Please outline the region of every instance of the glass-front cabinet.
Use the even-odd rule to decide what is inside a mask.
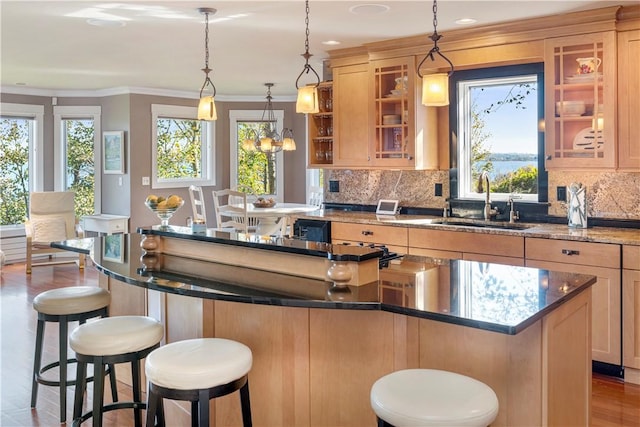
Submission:
[[[616,97],[616,63],[615,32],[611,31],[578,36],[549,39],[545,41],[545,163],[546,169],[571,168],[616,168],[616,124],[615,119]]]
[[[321,167],[333,164],[333,93],[332,82],[321,82],[318,88],[318,92],[319,112],[309,115],[308,129],[309,135],[308,165]]]
[[[418,102],[419,81],[416,71],[415,56],[408,57],[370,61],[370,68],[373,99],[370,116],[373,129],[372,139],[370,143],[371,163],[373,167],[393,167],[411,169],[424,169],[435,168],[438,162],[436,137],[437,131],[435,120],[436,112],[432,108],[431,115],[432,121],[428,124],[429,110]]]

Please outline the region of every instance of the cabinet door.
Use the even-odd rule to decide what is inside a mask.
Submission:
[[[616,135],[617,131],[615,111],[616,105],[616,36],[614,31],[550,39],[545,41],[545,163],[546,169],[569,168],[616,168]]]
[[[333,144],[333,165],[339,167],[364,167],[369,165],[368,143],[369,139],[369,128],[368,109],[369,103],[368,64],[363,64],[340,67],[334,67],[333,72],[333,131],[334,135]]]
[[[373,96],[370,113],[370,120],[373,126],[370,150],[373,167],[393,167],[411,169],[437,169],[438,163],[437,136],[437,112],[432,109],[427,115],[427,109],[418,103],[419,80],[417,76],[415,57],[409,57],[370,61],[371,77],[371,92]]]
[[[636,369],[640,369],[640,270],[623,270],[623,363],[625,367],[630,367]]]
[[[637,120],[640,116],[640,71],[640,30],[635,30],[618,33],[618,115],[618,147],[619,169],[640,171],[640,127]]]

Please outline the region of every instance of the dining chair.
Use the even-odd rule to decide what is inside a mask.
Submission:
[[[189,192],[191,203],[193,215],[193,222],[204,222],[206,225],[206,211],[202,187],[194,185],[189,186]]]
[[[75,213],[75,193],[70,191],[60,192],[48,191],[50,192],[31,192],[29,198],[29,217],[25,222],[26,246],[26,273],[30,274],[33,266],[49,265],[76,262],[81,270],[85,267],[85,254],[79,254],[77,258],[64,257],[53,261],[52,256],[57,253],[70,253],[63,249],[53,248],[49,245],[53,242],[84,237],[84,233],[77,221]],[[47,255],[48,259],[44,261],[34,262],[40,255]]]
[[[236,188],[233,188],[233,190],[245,193],[247,197],[247,203],[253,203],[258,197],[253,191],[253,189],[247,186],[240,185]],[[248,233],[256,232],[260,218],[253,216],[248,215],[247,219]],[[234,200],[232,195],[232,203],[241,203],[243,200]]]
[[[222,190],[213,190],[214,207],[216,216],[217,228],[223,228],[227,229],[231,228],[244,233],[248,233],[247,194],[235,190],[227,189]]]

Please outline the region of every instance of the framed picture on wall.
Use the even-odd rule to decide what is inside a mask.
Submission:
[[[103,170],[104,174],[124,174],[124,131],[105,131],[103,134]]]

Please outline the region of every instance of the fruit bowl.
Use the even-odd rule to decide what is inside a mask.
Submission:
[[[276,205],[276,201],[275,200],[271,198],[267,199],[261,198],[259,198],[253,202],[254,207],[259,208],[270,208],[275,206]]]
[[[169,220],[178,209],[183,206],[184,200],[177,196],[171,196],[167,199],[159,198],[156,200],[147,198],[145,205],[153,212],[157,215],[161,222],[161,227],[165,228],[169,227]],[[171,198],[175,197],[175,199]]]

